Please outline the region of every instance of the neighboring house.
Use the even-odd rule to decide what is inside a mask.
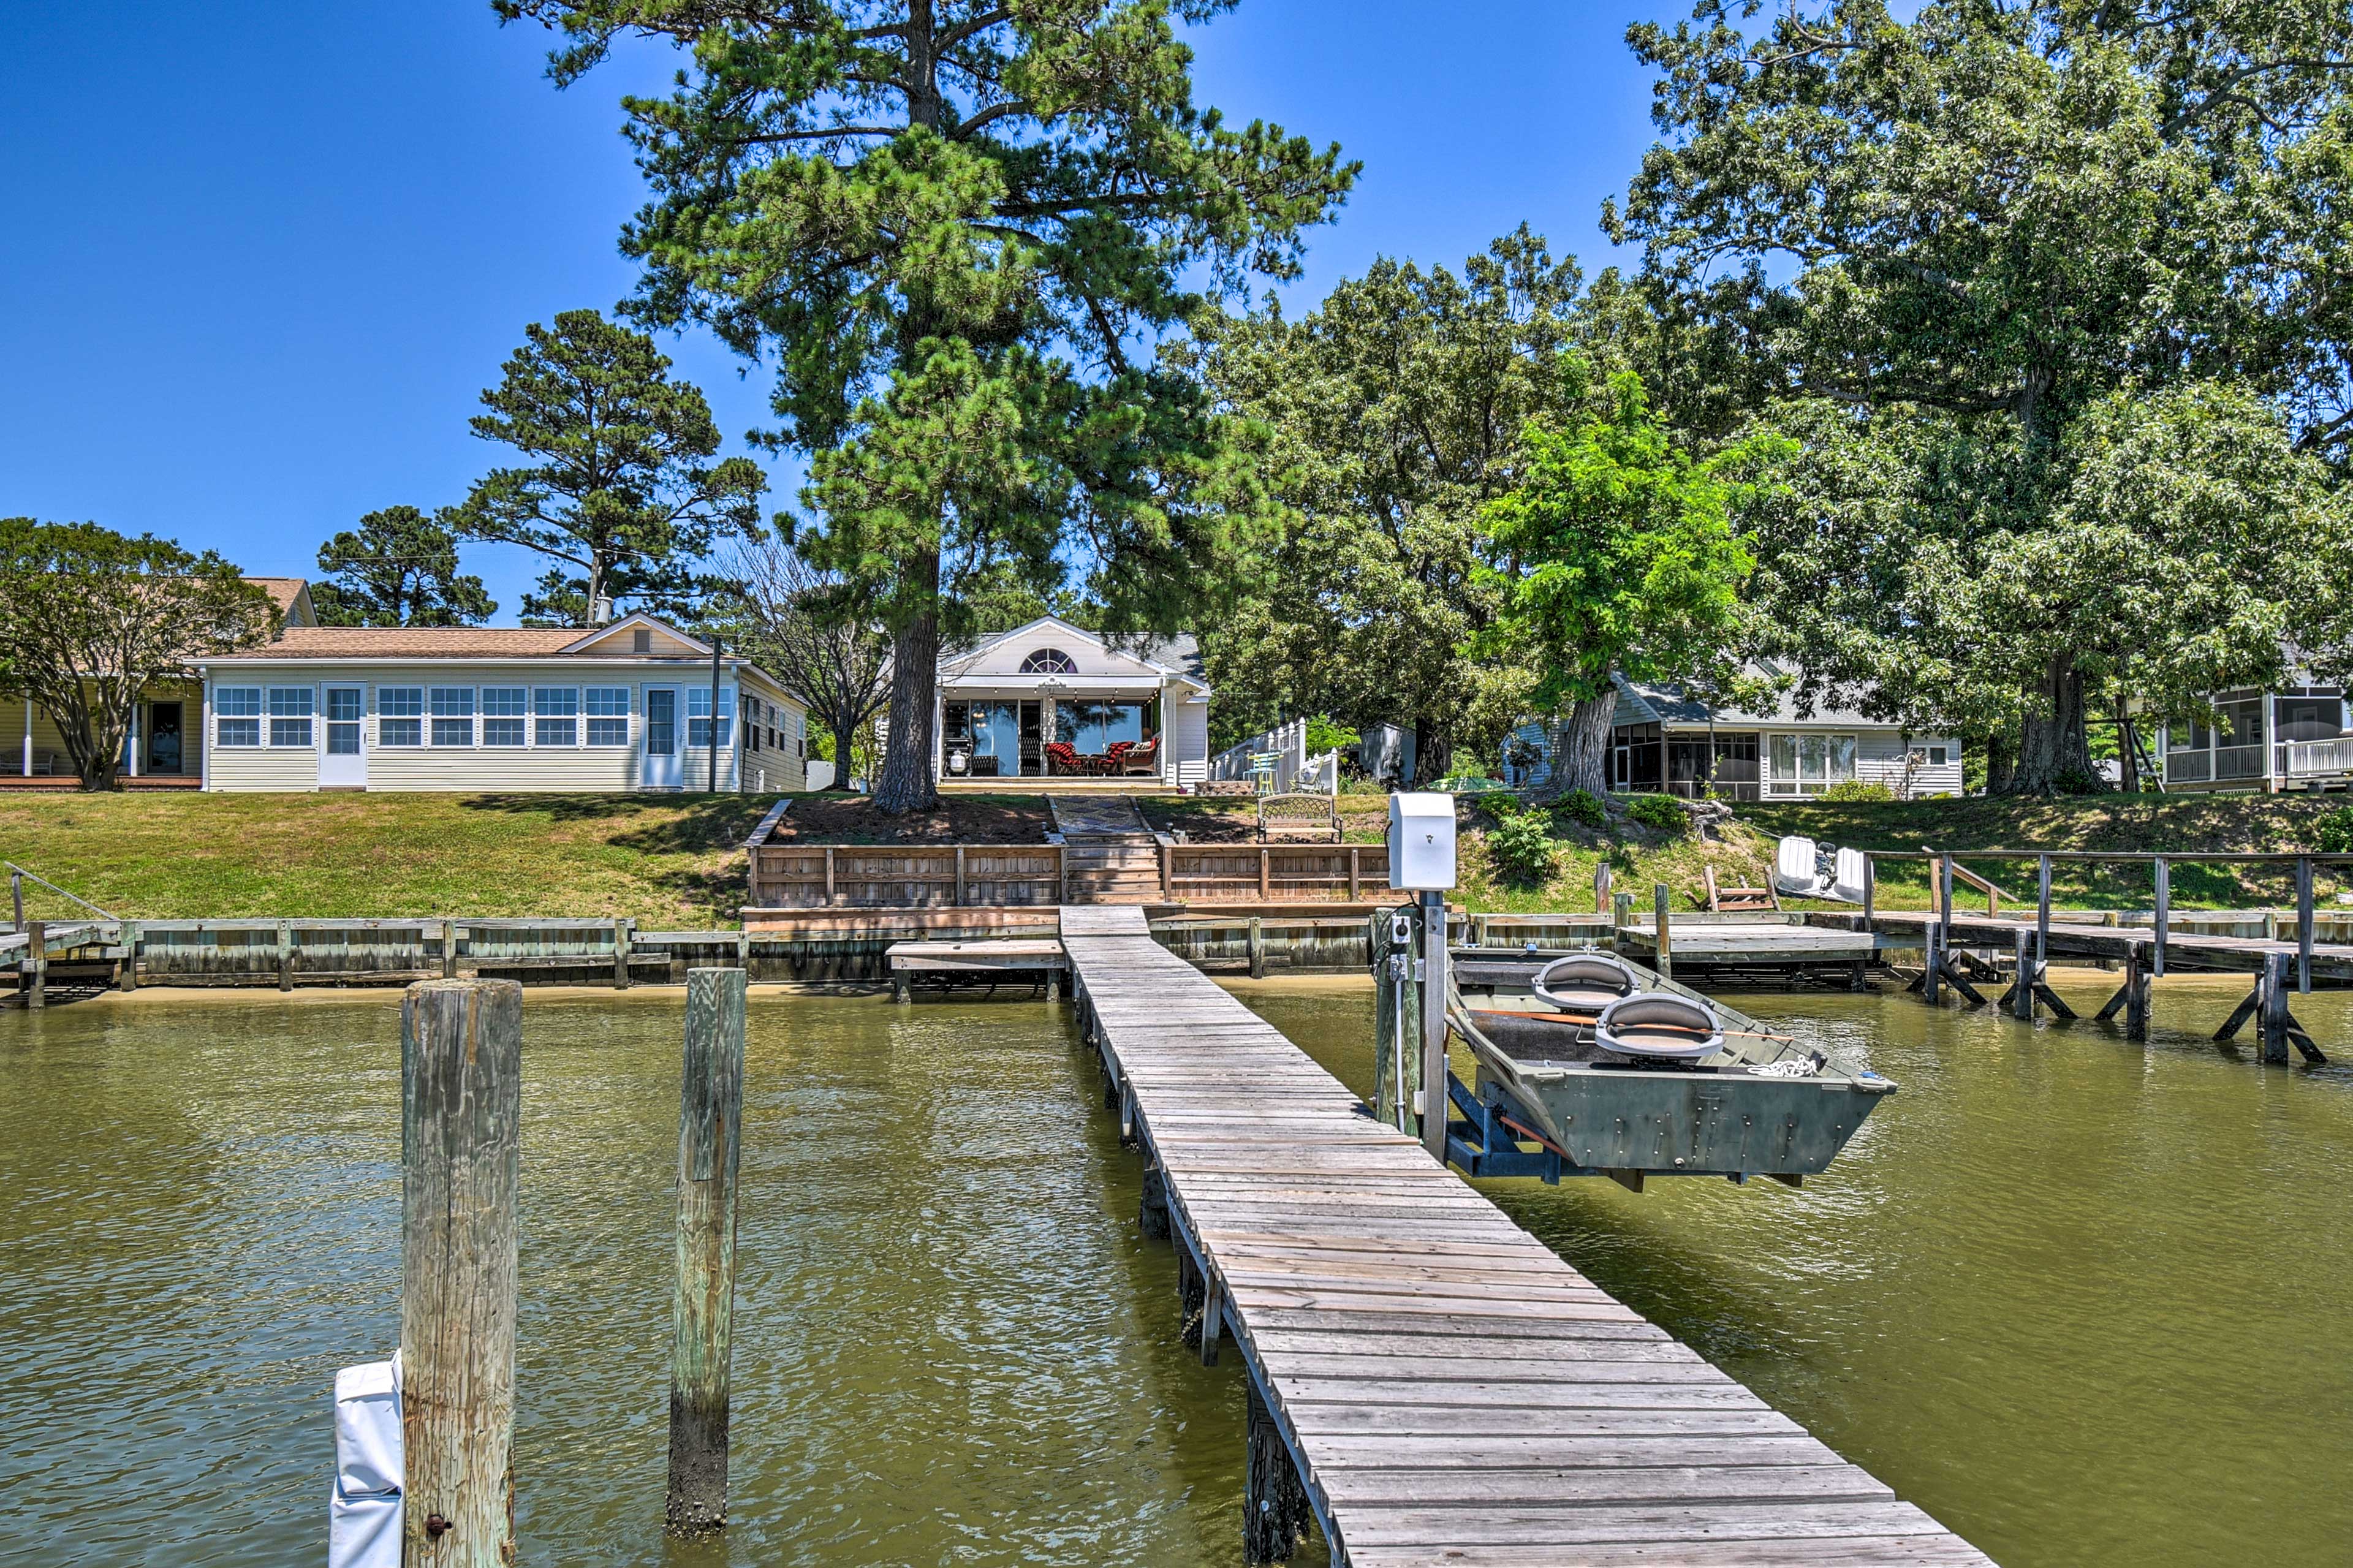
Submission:
[[[201,679],[192,668],[186,678],[149,682],[141,691],[121,761],[127,781],[195,785],[201,780],[206,741]],[[0,758],[0,777],[69,777],[74,770],[59,728],[53,717],[28,700],[23,705],[21,733]],[[317,625],[306,581],[298,578],[261,577],[245,579],[268,593],[289,628]]]
[[[515,792],[681,790],[789,791],[804,787],[806,708],[750,661],[729,655],[716,661],[716,773],[713,770],[714,663],[711,646],[642,613],[592,629],[320,626],[290,615],[286,632],[268,647],[201,659],[200,747],[190,748],[206,789]]]
[[[1697,796],[1709,785],[1723,798],[1745,801],[1800,799],[1850,780],[1883,783],[1902,797],[1962,793],[1961,743],[1952,736],[1911,734],[1896,724],[1848,710],[1824,710],[1802,716],[1787,696],[1764,713],[1711,705],[1674,687],[1640,683],[1613,676],[1619,693],[1611,739],[1609,783],[1612,790]],[[1547,719],[1525,721],[1504,742],[1504,777],[1518,785],[1540,786],[1549,779],[1560,721]]]
[[[1072,771],[1055,764],[1056,748],[1067,745],[1085,773],[1123,742],[1132,750],[1152,749],[1124,769],[1125,777],[1195,786],[1206,776],[1210,691],[1194,639],[1187,635],[1124,647],[1054,616],[1044,616],[1008,632],[989,635],[942,654],[932,750],[935,776],[944,782],[1058,776]]]
[[[2162,772],[2166,790],[2335,791],[2353,788],[2353,718],[2340,687],[2300,685],[2272,692],[2243,689],[2216,693],[2211,698],[2221,721],[2177,721],[2164,729]]]

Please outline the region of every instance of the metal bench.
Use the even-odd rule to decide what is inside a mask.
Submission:
[[[1337,843],[1343,839],[1335,797],[1318,794],[1294,794],[1261,795],[1258,804],[1258,836],[1261,841],[1279,837]]]

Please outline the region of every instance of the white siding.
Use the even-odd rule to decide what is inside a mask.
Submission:
[[[396,665],[373,660],[335,667],[306,666],[300,674],[221,666],[213,672],[215,686],[363,684],[366,689],[366,788],[378,792],[615,792],[641,788],[644,693],[649,685],[680,689],[681,788],[702,791],[710,776],[710,749],[685,747],[687,690],[707,689],[707,668],[682,664],[671,671],[573,656],[535,662],[476,660]],[[586,705],[574,716],[575,744],[541,746],[534,715],[523,716],[523,746],[484,746],[481,688],[623,687],[630,692],[627,745],[588,746]],[[208,787],[216,790],[310,790],[318,787],[318,754],[324,742],[323,701],[315,703],[311,748],[215,748]],[[806,731],[805,710],[776,687],[731,668],[728,682],[738,690],[729,743],[719,755],[719,787],[738,788],[734,769],[744,736],[743,694],[756,694],[783,710],[797,741]],[[385,688],[425,688],[428,710],[420,721],[423,746],[385,746],[379,693]],[[429,691],[436,687],[469,689],[475,692],[471,745],[432,746]],[[806,770],[792,741],[777,751],[766,750],[764,739],[742,786],[787,791],[801,787]]]
[[[1164,694],[1167,752],[1171,766],[1163,769],[1165,776],[1176,779],[1187,764],[1204,764],[1204,769],[1189,774],[1196,778],[1202,776],[1208,752],[1208,703],[1204,700],[1184,700],[1185,688],[1172,684]]]
[[[1915,795],[1958,795],[1963,790],[1960,742],[1955,738],[1940,736],[1911,737],[1908,741],[1894,731],[1859,731],[1855,771],[1858,781],[1883,783],[1900,793],[1904,790],[1907,752],[1928,752],[1931,747],[1946,747],[1947,763],[1940,766],[1926,763],[1911,773],[1911,793]]]
[[[1021,664],[1032,653],[1047,647],[1059,649],[1071,657],[1080,675],[1137,676],[1156,683],[1162,672],[1145,661],[1104,647],[1092,635],[1050,621],[1007,636],[975,658],[943,659],[942,670],[962,676],[1019,676]]]

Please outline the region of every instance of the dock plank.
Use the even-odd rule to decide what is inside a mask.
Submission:
[[[1082,905],[1062,910],[1061,934],[1082,1005],[1147,1159],[1158,1169],[1176,1239],[1194,1258],[1290,1453],[1338,1563],[1540,1563],[1985,1564],[1985,1556],[1591,1282],[1401,1133],[1365,1114],[1355,1095],[1270,1026],[1149,936],[1139,909]],[[1806,931],[1799,945],[1835,951],[1837,936]]]

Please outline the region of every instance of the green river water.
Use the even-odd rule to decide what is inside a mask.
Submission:
[[[660,1534],[680,1005],[677,993],[528,994],[517,1488],[523,1560],[564,1563],[1238,1563],[1243,1389],[1236,1357],[1205,1370],[1179,1347],[1172,1258],[1136,1235],[1137,1163],[1121,1152],[1064,1011],[1028,1001],[940,1005],[755,993],[748,1047],[731,1530],[721,1544],[679,1545]],[[2353,1268],[2353,1069],[2261,1069],[2202,1042],[2241,988],[2224,981],[2160,982],[2153,1041],[1928,1008],[1903,995],[1749,998],[1742,1005],[1874,1064],[1903,1084],[1831,1172],[1802,1190],[1657,1181],[1639,1198],[1605,1183],[1490,1183],[1489,1194],[1568,1259],[2009,1565],[2337,1564],[2353,1559],[2353,1368],[2339,1327]],[[0,1015],[0,1563],[316,1563],[323,1553],[333,1368],[388,1353],[397,1333],[397,999],[145,994]],[[1360,1091],[1369,1080],[1370,988],[1354,981],[1238,984],[1238,993]],[[2353,1007],[2345,993],[2299,999],[2299,1016],[2353,1061]],[[2084,973],[2062,988],[2095,1004],[2106,977]]]

